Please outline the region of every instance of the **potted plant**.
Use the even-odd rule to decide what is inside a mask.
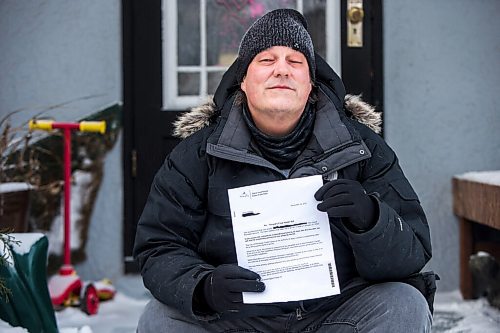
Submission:
[[[30,193],[40,180],[37,174],[39,168],[37,159],[33,157],[35,152],[30,146],[31,135],[27,128],[19,127],[11,127],[10,120],[12,113],[0,118],[0,229],[16,232],[28,232],[28,215],[30,204]]]

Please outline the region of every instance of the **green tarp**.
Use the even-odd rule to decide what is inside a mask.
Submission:
[[[7,265],[0,266],[0,277],[3,279],[6,286],[10,291],[6,296],[0,298],[0,318],[13,326],[19,326],[25,328],[31,333],[38,332],[58,332],[56,320],[47,285],[46,271],[47,259],[48,239],[42,234],[34,233],[18,234],[10,234],[16,240],[21,242],[17,244],[10,245],[11,250]],[[4,244],[0,244],[2,248]]]

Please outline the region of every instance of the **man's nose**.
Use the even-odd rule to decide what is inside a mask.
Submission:
[[[274,75],[277,76],[288,76],[290,72],[290,66],[286,60],[287,59],[278,59],[275,63],[274,71]]]

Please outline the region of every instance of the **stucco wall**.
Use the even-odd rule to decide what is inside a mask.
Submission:
[[[433,245],[433,258],[429,266],[440,274],[443,279],[439,285],[440,290],[458,289],[458,223],[452,212],[451,179],[453,175],[469,171],[500,169],[500,107],[497,101],[500,87],[500,20],[500,2],[496,0],[471,1],[467,0],[384,0],[385,131],[386,139],[398,154],[401,165],[420,197],[430,223]]]
[[[43,114],[54,119],[75,121],[103,109],[108,106],[122,101],[121,34],[121,0],[94,0],[78,1],[56,0],[34,1],[0,0],[0,116],[19,109],[24,110],[12,117],[12,124],[18,126],[42,110],[65,103]],[[113,278],[122,272],[122,227],[123,223],[121,161],[121,140],[106,158],[105,174],[93,213],[87,246],[87,253],[91,259],[77,270],[86,279]]]
[[[122,100],[121,95],[121,37],[120,0],[110,0],[69,1],[61,0],[28,1],[0,0],[0,74],[0,115],[19,109],[24,111],[14,116],[15,123],[26,120],[43,109],[70,101],[72,102],[43,114],[61,120],[75,120]]]

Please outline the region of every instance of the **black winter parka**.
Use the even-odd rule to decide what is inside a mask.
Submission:
[[[214,97],[214,104],[186,115],[178,124],[178,134],[187,137],[175,147],[155,176],[147,202],[138,224],[134,252],[139,264],[145,285],[158,300],[200,320],[219,319],[219,314],[200,313],[193,302],[195,290],[200,281],[218,265],[237,262],[231,222],[227,189],[285,179],[284,173],[252,149],[251,136],[242,118],[233,66],[226,73]],[[291,169],[288,178],[322,175],[325,182],[336,177],[358,180],[368,193],[377,198],[379,216],[376,224],[368,231],[361,233],[350,232],[338,219],[330,219],[332,239],[342,294],[314,300],[249,306],[248,310],[233,316],[279,315],[300,309],[304,311],[314,311],[338,305],[344,299],[368,283],[402,279],[420,271],[431,257],[431,245],[428,225],[417,196],[400,168],[396,155],[379,135],[356,119],[359,103],[345,110],[345,91],[341,81],[324,60],[317,56],[316,118],[312,138]]]

